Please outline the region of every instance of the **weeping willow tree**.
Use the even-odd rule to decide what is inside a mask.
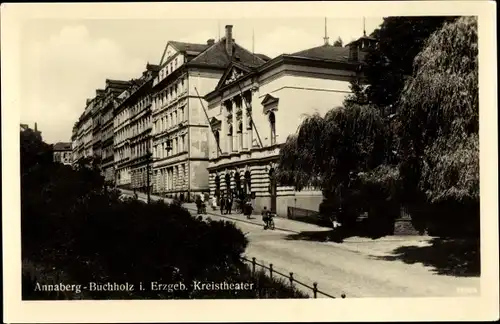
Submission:
[[[477,19],[473,17],[462,17],[454,22],[449,23],[429,37],[423,49],[416,57],[414,63],[414,75],[407,81],[401,96],[399,117],[401,122],[400,135],[402,157],[401,170],[406,196],[421,197],[432,205],[455,205],[457,210],[463,210],[464,206],[479,205],[479,138],[478,79],[478,50]]]
[[[324,214],[329,214],[341,205],[344,210],[349,210],[349,206],[358,205],[352,199],[356,190],[355,184],[359,173],[376,168],[386,160],[387,154],[387,127],[379,111],[370,106],[363,106],[354,104],[346,107],[338,107],[331,110],[323,117],[317,114],[309,116],[302,122],[296,134],[289,136],[285,144],[280,150],[280,157],[277,172],[277,180],[284,185],[293,185],[299,190],[307,186],[316,186],[323,190],[324,200],[320,210]]]

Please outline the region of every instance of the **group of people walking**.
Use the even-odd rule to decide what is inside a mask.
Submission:
[[[238,213],[240,212],[250,219],[254,208],[253,209],[252,200],[250,195],[245,196],[243,195],[238,198],[230,193],[225,195],[221,195],[218,200],[215,196],[211,198],[212,209],[215,210],[217,209],[217,205],[219,205],[221,215],[226,215],[232,213],[235,200],[237,201],[238,205],[236,207]],[[274,229],[274,225],[273,218],[274,214],[265,207],[263,208],[262,215],[262,219],[265,225],[265,229],[269,228]],[[206,204],[209,200],[208,194],[203,195],[199,195],[196,201],[197,208],[198,210],[198,214],[206,214]]]

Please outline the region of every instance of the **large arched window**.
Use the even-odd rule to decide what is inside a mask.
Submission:
[[[246,171],[244,175],[245,185],[245,193],[247,194],[251,194],[251,173],[248,171]]]
[[[270,130],[271,132],[270,137],[271,145],[277,144],[276,143],[276,124],[275,115],[272,111],[269,115]]]
[[[226,174],[225,176],[226,192],[227,196],[230,192],[231,186],[231,179],[229,174]]]
[[[218,157],[220,153],[220,138],[219,131],[214,131],[214,135],[216,143],[216,148],[215,146],[216,152],[216,156]]]
[[[228,150],[230,154],[233,150],[233,129],[232,125],[229,125],[228,138],[228,145],[229,149]]]
[[[238,128],[238,136],[239,150],[242,150],[243,148],[243,127],[242,123],[239,123]]]
[[[237,171],[234,176],[235,182],[235,192],[238,197],[241,195],[241,184],[240,175]]]
[[[217,175],[215,178],[215,196],[218,198],[220,198],[220,177]]]

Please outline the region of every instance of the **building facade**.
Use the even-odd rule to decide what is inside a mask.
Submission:
[[[111,183],[115,183],[114,147],[114,109],[117,102],[116,98],[129,87],[129,81],[114,80],[106,79],[106,86],[101,101],[101,106],[100,117],[102,122],[100,131],[101,143],[101,168],[106,182]]]
[[[298,192],[292,187],[279,187],[274,176],[281,146],[286,140],[288,136],[295,133],[306,114],[318,113],[323,116],[330,109],[342,105],[346,95],[350,93],[349,82],[355,78],[359,78],[364,54],[361,50],[360,42],[352,42],[349,47],[337,47],[326,44],[289,55],[281,55],[254,68],[236,61],[230,64],[214,91],[206,96],[212,133],[209,137],[210,156],[208,169],[211,194],[217,196],[232,194],[254,194],[253,207],[260,211],[264,206],[282,216],[287,216],[292,208],[318,211],[322,196],[321,191],[307,188]]]
[[[148,154],[151,150],[151,99],[152,95],[151,90],[152,82],[158,71],[158,65],[147,64],[146,69],[140,78],[129,81],[128,88],[123,91],[117,98],[117,104],[114,111],[114,130],[115,138],[114,145],[115,155],[114,153],[115,178],[116,184],[121,187],[137,189],[141,191],[145,191],[147,187],[147,173],[148,166],[151,162]]]
[[[234,60],[240,60],[252,65],[257,65],[263,63],[263,58],[252,54],[235,43],[232,37],[232,26],[226,26],[226,36],[216,43],[212,38],[208,40],[206,44],[195,44],[170,41],[166,46],[160,67],[160,72],[153,85],[154,98],[153,103],[153,192],[162,195],[192,200],[195,195],[209,190],[208,173],[209,147],[209,120],[206,110],[206,102],[203,97],[216,86],[229,63]]]
[[[105,91],[99,88],[96,92],[96,96],[94,100],[93,108],[91,113],[92,123],[92,130],[91,134],[92,138],[91,140],[92,146],[92,156],[96,158],[100,159],[102,158],[102,154],[101,150],[102,146],[102,138],[101,133],[102,121],[102,117],[101,112],[103,105],[105,97]]]
[[[63,164],[68,165],[72,165],[72,156],[73,158],[72,149],[72,143],[66,142],[59,142],[53,145],[53,158],[54,162],[62,163]]]
[[[130,168],[128,164],[130,157],[130,129],[129,124],[130,118],[127,99],[129,99],[132,86],[129,86],[129,88],[121,93],[116,100],[117,102],[114,111],[113,127],[114,137],[113,139],[114,143],[114,165],[116,172],[116,186],[127,189],[131,189],[131,179]],[[133,79],[130,83],[133,84]]]

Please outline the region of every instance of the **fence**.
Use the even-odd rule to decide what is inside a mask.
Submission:
[[[312,287],[306,284],[295,279],[292,271],[287,275],[273,269],[273,264],[270,264],[269,267],[262,264],[257,263],[254,256],[251,261],[245,257],[241,257],[242,260],[251,264],[252,266],[252,275],[255,274],[257,266],[261,268],[269,271],[269,276],[272,280],[273,274],[276,274],[286,279],[290,282],[290,286],[293,288],[295,283],[311,290],[313,294],[313,298],[317,298],[317,295],[320,294],[329,298],[337,298],[333,296],[322,291],[318,290],[318,286],[316,282],[313,283]],[[346,297],[343,293],[341,299]]]
[[[293,207],[288,207],[287,212],[287,217],[290,219],[303,222],[312,224],[320,226],[331,226],[331,222],[327,219],[323,218],[318,211],[311,210]]]

